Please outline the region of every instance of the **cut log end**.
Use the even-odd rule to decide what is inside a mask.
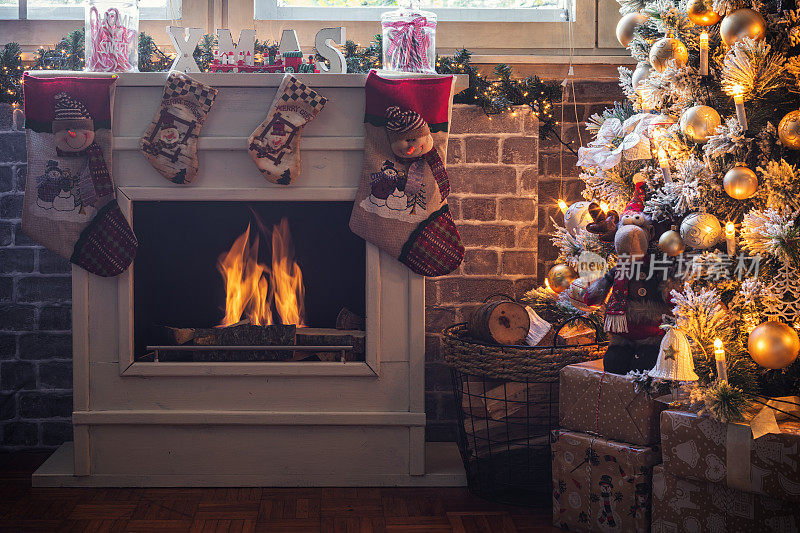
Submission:
[[[530,328],[530,318],[526,310],[522,305],[508,301],[496,301],[483,304],[475,310],[468,323],[467,328],[471,336],[479,340],[504,345],[512,345],[523,344]]]

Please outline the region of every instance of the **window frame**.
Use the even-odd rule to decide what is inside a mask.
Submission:
[[[560,7],[524,8],[427,8],[423,9],[436,13],[438,22],[566,22],[575,12],[573,0],[559,0]],[[279,0],[254,0],[254,21],[315,21],[319,20],[353,21],[380,21],[380,14],[392,8],[388,6],[376,7],[330,7],[278,6]]]
[[[48,21],[71,20],[83,20],[85,16],[85,6],[81,5],[53,7],[28,7],[28,0],[18,0],[18,6],[0,6],[0,20],[41,20]],[[166,0],[166,5],[162,7],[146,7],[140,8],[139,20],[177,20],[182,18],[182,0]]]

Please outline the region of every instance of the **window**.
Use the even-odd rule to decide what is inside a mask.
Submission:
[[[436,12],[439,21],[484,22],[555,22],[567,20],[571,1],[567,0],[423,0],[420,4],[420,8]],[[311,20],[374,21],[380,19],[380,14],[390,8],[406,4],[405,0],[255,0],[255,8],[254,19],[259,20]]]
[[[60,20],[84,20],[85,0],[0,0],[0,19]],[[140,20],[175,20],[181,18],[181,0],[139,0]]]

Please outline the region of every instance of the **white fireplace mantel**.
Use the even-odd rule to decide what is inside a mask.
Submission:
[[[366,361],[342,363],[150,363],[133,361],[133,267],[116,278],[100,278],[73,267],[74,442],[63,445],[32,477],[35,486],[324,486],[463,485],[464,473],[453,444],[425,444],[424,375],[424,279],[372,245],[366,244],[367,297]],[[330,100],[323,111],[304,130],[301,142],[302,172],[289,187],[271,184],[262,177],[246,151],[248,136],[265,116],[283,74],[197,74],[193,77],[220,90],[202,131],[199,146],[200,173],[192,184],[178,185],[165,180],[138,151],[139,138],[156,112],[167,73],[119,74],[113,117],[113,173],[122,210],[130,219],[136,201],[349,201],[355,197],[363,154],[364,74],[295,74]],[[36,76],[87,75],[83,73],[46,71],[30,73]],[[466,86],[466,76],[457,76],[457,91]]]

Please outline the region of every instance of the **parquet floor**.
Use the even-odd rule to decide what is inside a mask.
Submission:
[[[540,509],[527,509],[496,504],[474,497],[464,488],[318,488],[296,489],[253,488],[187,489],[73,489],[30,488],[30,474],[46,459],[46,453],[0,454],[0,532],[198,532],[343,533],[400,532],[509,533],[556,532],[560,530],[551,527],[549,501]]]

